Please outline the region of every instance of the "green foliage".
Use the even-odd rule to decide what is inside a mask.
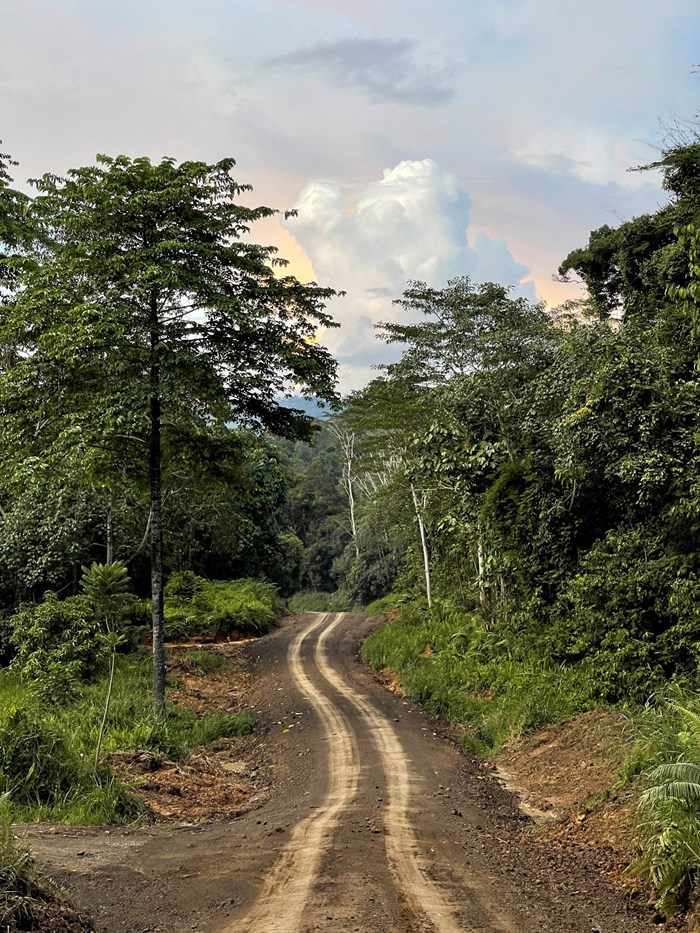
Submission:
[[[273,585],[260,580],[208,581],[188,575],[183,585],[181,575],[175,580],[175,587],[193,593],[191,597],[170,591],[165,601],[166,635],[171,638],[210,635],[226,637],[237,631],[260,635],[268,631],[282,610],[282,604]]]
[[[501,646],[495,644],[476,614],[466,615],[445,605],[439,605],[430,612],[403,606],[396,621],[375,631],[363,644],[363,656],[376,670],[387,668],[394,672],[409,696],[455,723],[467,726],[463,741],[470,751],[488,752],[526,732],[550,722],[561,721],[594,706],[595,676],[585,664],[573,669],[530,656],[519,659],[499,658]]]
[[[335,612],[348,611],[351,607],[344,593],[336,593],[305,591],[297,593],[289,599],[287,604],[289,611],[293,613],[316,612]]]
[[[697,662],[697,646],[700,641],[700,614],[687,602],[698,595],[698,586],[682,574],[682,561],[667,554],[660,540],[650,537],[649,528],[635,528],[611,533],[593,546],[581,563],[579,573],[573,576],[561,595],[558,622],[547,632],[546,645],[551,655],[573,661],[585,658],[598,670],[597,695],[607,702],[637,699],[643,701],[672,677],[694,675]]]
[[[677,691],[664,702],[647,709],[638,722],[640,737],[636,754],[638,759],[646,763],[648,786],[640,798],[637,827],[643,853],[630,870],[644,879],[655,892],[658,908],[667,917],[685,905],[700,876],[700,697],[696,694],[681,694]]]
[[[11,708],[5,711],[0,722],[0,792],[20,804],[46,804],[62,798],[69,793],[76,784],[80,784],[81,764],[78,755],[68,744],[62,731],[35,706],[20,708]]]
[[[121,561],[116,561],[110,564],[100,564],[95,562],[89,567],[83,567],[83,573],[81,581],[81,587],[88,601],[96,612],[113,625],[129,588],[130,580],[127,568]]]
[[[106,677],[85,686],[79,698],[47,709],[40,705],[24,683],[11,674],[0,672],[0,818],[16,821],[39,820],[92,824],[122,823],[145,817],[144,811],[124,786],[111,775],[108,765],[101,763],[96,781],[93,758],[104,710]],[[174,705],[163,718],[154,714],[150,699],[151,671],[148,657],[118,657],[112,700],[105,721],[104,752],[148,750],[182,761],[193,747],[204,745],[218,738],[248,735],[255,726],[255,718],[248,709],[235,714],[219,713],[200,715],[184,707]]]
[[[35,902],[51,889],[48,881],[39,872],[28,850],[14,843],[10,824],[4,821],[0,827],[0,923],[3,929],[10,931],[35,929],[35,921],[32,908]]]
[[[196,596],[201,593],[206,581],[190,570],[178,571],[171,574],[164,588],[164,594],[166,598],[178,598],[185,602],[191,601]]]
[[[411,601],[409,594],[392,592],[388,595],[375,600],[364,607],[364,611],[370,615],[386,613],[398,609],[407,603]]]
[[[221,651],[201,649],[187,649],[176,654],[179,664],[191,670],[206,674],[221,671],[236,671],[236,664]]]
[[[61,701],[79,691],[82,684],[91,680],[105,668],[108,647],[100,638],[101,630],[100,623],[86,597],[72,597],[60,601],[55,594],[48,593],[42,602],[34,606],[26,606],[7,620],[11,633],[10,640],[15,652],[11,667],[25,679],[37,695],[57,701]]]
[[[141,807],[129,793],[104,770],[96,784],[91,764],[92,750],[82,752],[65,713],[52,715],[31,703],[20,707],[12,705],[5,707],[0,723],[0,818],[16,822],[31,819],[48,819],[100,824],[132,821],[142,814]],[[7,687],[4,683],[0,692],[7,695]]]

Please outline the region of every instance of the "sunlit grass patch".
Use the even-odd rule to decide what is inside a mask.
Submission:
[[[430,612],[409,607],[402,608],[398,620],[373,632],[363,645],[363,656],[375,670],[387,668],[394,672],[408,695],[433,712],[443,715],[453,723],[467,725],[462,742],[469,751],[488,753],[523,733],[548,723],[562,721],[578,713],[594,707],[592,673],[583,665],[567,667],[532,657],[517,659],[499,656],[499,647],[490,641],[490,636],[476,614],[463,614],[449,608],[439,606]]]

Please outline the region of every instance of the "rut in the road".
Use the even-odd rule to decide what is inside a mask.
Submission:
[[[360,773],[359,754],[356,739],[341,713],[327,697],[313,685],[304,671],[301,653],[303,642],[326,621],[325,615],[296,636],[290,645],[288,653],[289,669],[302,694],[312,702],[321,719],[323,729],[329,744],[328,769],[328,784],[324,804],[297,825],[277,864],[267,878],[261,893],[247,916],[230,928],[230,933],[292,933],[299,929],[302,915],[313,883],[317,877],[320,859],[342,812],[355,799]]]
[[[255,904],[246,917],[231,927],[229,933],[295,933],[299,930],[305,906],[317,877],[322,853],[329,847],[341,813],[355,800],[360,778],[359,746],[351,725],[338,707],[314,685],[304,670],[301,648],[306,639],[330,621],[325,613],[295,637],[289,648],[288,659],[290,672],[302,694],[312,702],[319,715],[328,744],[328,785],[323,805],[296,826],[289,842],[268,878]],[[439,933],[456,933],[460,930],[451,905],[428,876],[419,856],[417,843],[409,816],[411,782],[406,756],[393,728],[371,704],[346,684],[330,663],[326,648],[327,639],[343,618],[337,614],[318,637],[314,652],[314,660],[318,670],[328,684],[354,706],[368,727],[380,754],[389,792],[389,801],[384,813],[386,850],[393,878],[412,915],[426,919]]]

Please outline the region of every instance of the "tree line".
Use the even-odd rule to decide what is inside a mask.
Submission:
[[[586,245],[565,257],[559,274],[585,283],[587,295],[554,311],[515,296],[505,286],[456,278],[440,288],[412,281],[398,302],[405,313],[399,323],[380,324],[378,337],[401,348],[402,357],[347,400],[331,426],[336,438],[337,474],[346,495],[344,529],[327,589],[336,589],[340,603],[362,605],[388,594],[421,595],[428,606],[437,598],[481,613],[493,644],[507,656],[535,653],[563,664],[592,663],[596,670],[600,699],[644,698],[672,678],[694,680],[699,656],[700,606],[700,331],[700,143],[693,141],[670,147],[657,163],[670,201],[657,212],[592,232]],[[338,513],[336,488],[327,515]]]
[[[310,438],[314,421],[300,409],[280,404],[295,391],[331,402],[335,399],[335,361],[314,339],[318,327],[335,326],[325,308],[334,290],[300,282],[286,271],[274,248],[257,245],[249,235],[255,222],[275,213],[267,207],[247,208],[239,202],[249,187],[234,180],[234,159],[213,163],[98,156],[95,165],[33,180],[31,197],[12,187],[13,162],[0,155],[0,533],[1,599],[7,608],[48,591],[76,592],[81,563],[124,560],[151,603],[155,710],[163,712],[165,690],[163,590],[167,571],[187,568],[214,575],[265,575],[291,589],[300,545],[279,519],[287,482],[278,455],[265,438],[265,431],[292,438]]]

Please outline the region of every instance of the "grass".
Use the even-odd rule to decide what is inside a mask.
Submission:
[[[16,822],[42,820],[95,825],[130,822],[145,816],[145,812],[127,788],[112,775],[107,765],[102,766],[96,779],[92,764],[104,702],[105,684],[103,679],[85,687],[79,699],[64,707],[43,705],[14,677],[3,671],[0,675],[0,819]],[[151,661],[145,656],[126,656],[119,659],[103,750],[104,754],[118,751],[149,750],[181,761],[193,747],[204,745],[218,738],[249,734],[256,725],[251,711],[232,714],[218,712],[200,715],[183,706],[170,706],[164,718],[155,717],[151,707]]]
[[[188,649],[185,651],[173,652],[173,656],[177,658],[179,664],[189,670],[206,674],[218,672],[231,672],[237,669],[236,664],[221,651],[201,649]]]
[[[37,893],[41,891],[42,881],[36,870],[34,863],[29,853],[15,844],[8,823],[0,825],[0,924],[3,930],[24,929],[32,929],[32,909]]]
[[[597,705],[594,674],[585,663],[564,667],[536,657],[509,658],[502,645],[494,644],[476,615],[461,614],[443,606],[428,612],[406,605],[395,622],[377,629],[363,644],[363,655],[376,671],[388,667],[398,678],[408,695],[430,710],[466,727],[462,742],[467,750],[486,755],[519,735],[549,723],[563,721]],[[641,878],[654,893],[657,907],[666,918],[688,905],[692,893],[700,890],[700,694],[671,684],[664,696],[656,696],[642,709],[628,710],[634,746],[620,774],[620,784],[639,781],[640,795],[635,829],[642,854],[627,871]]]
[[[593,698],[593,675],[585,666],[571,667],[555,665],[534,657],[519,659],[498,656],[498,646],[492,645],[477,615],[463,614],[441,605],[429,612],[404,605],[396,622],[377,629],[365,642],[362,650],[364,659],[376,670],[388,668],[397,676],[407,694],[430,710],[466,727],[462,740],[465,749],[480,754],[489,753],[521,734],[549,723],[561,721],[595,706]]]

